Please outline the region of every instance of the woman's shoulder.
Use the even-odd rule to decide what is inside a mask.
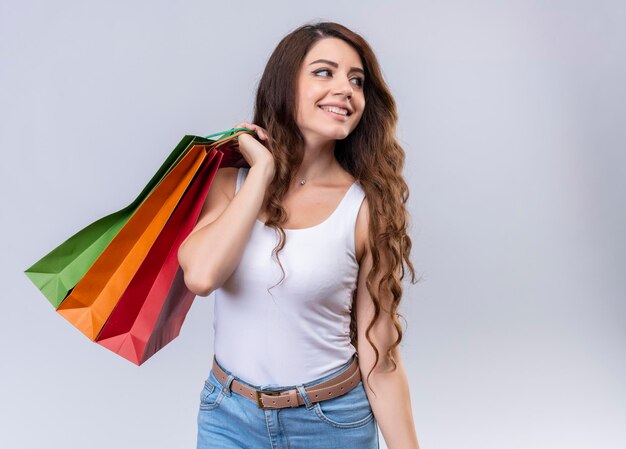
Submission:
[[[218,169],[211,183],[211,187],[209,188],[196,224],[189,235],[193,234],[196,230],[213,222],[219,217],[228,206],[234,197],[237,178],[238,168],[225,167]]]
[[[212,182],[212,187],[221,190],[231,201],[235,195],[236,186],[239,170],[239,168],[235,167],[222,167],[217,170],[215,177]]]

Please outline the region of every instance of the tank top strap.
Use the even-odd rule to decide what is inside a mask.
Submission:
[[[239,167],[238,172],[236,184],[236,188],[235,193],[237,193],[238,192],[246,177],[249,170],[249,168],[247,167]]]
[[[365,198],[365,193],[360,184],[358,180],[357,180],[348,193],[346,199],[344,207],[346,208],[344,214],[350,222],[350,225],[354,226],[362,203]]]
[[[360,208],[365,198],[365,193],[358,181],[356,181],[347,193],[335,217],[334,229],[337,234],[345,237],[345,246],[352,257],[356,258],[356,222]]]

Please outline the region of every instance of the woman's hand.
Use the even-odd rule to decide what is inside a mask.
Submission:
[[[252,167],[258,164],[264,166],[272,180],[274,173],[274,157],[264,145],[248,133],[243,133],[237,138],[239,149],[245,159],[251,167]],[[237,128],[246,128],[255,131],[261,140],[266,141],[268,140],[267,132],[262,128],[257,125],[245,122],[241,122],[234,127]]]

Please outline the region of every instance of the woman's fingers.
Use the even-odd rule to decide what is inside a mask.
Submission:
[[[265,130],[259,126],[251,123],[246,122],[242,122],[234,127],[239,128],[246,128],[255,131],[259,137],[260,138],[264,140],[267,140],[267,134]]]
[[[248,122],[242,122],[235,126],[238,128],[243,128],[251,130],[257,134],[257,138],[254,137],[246,133],[241,134],[238,139],[238,149],[248,164],[252,167],[259,163],[273,167],[274,162],[272,154],[265,145],[268,140],[268,136],[265,130],[259,126]]]

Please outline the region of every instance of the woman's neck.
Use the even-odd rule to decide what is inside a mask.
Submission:
[[[296,171],[295,180],[300,186],[303,179],[305,184],[314,182],[317,183],[327,183],[336,177],[339,166],[334,154],[335,141],[320,145],[311,145],[305,146],[303,159]]]

